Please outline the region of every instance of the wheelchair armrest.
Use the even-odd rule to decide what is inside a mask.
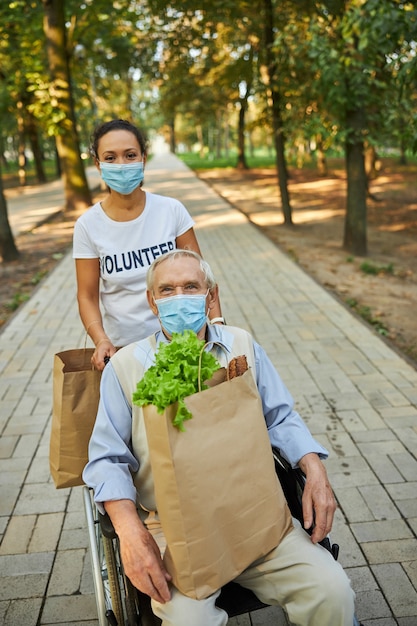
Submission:
[[[102,532],[105,537],[111,539],[115,539],[117,536],[111,520],[107,513],[101,514],[98,510],[98,517]]]
[[[275,465],[275,469],[292,516],[296,518],[303,526],[302,498],[306,477],[300,468],[292,468],[290,464],[281,454],[279,449],[273,446],[272,449]],[[332,544],[328,536],[319,543],[332,554],[335,560],[338,560],[339,548],[338,544]],[[306,531],[310,536],[314,526]]]

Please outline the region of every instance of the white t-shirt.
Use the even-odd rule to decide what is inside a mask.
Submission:
[[[73,239],[73,259],[90,259],[97,258],[100,265],[100,298],[102,306],[104,329],[114,345],[120,347],[148,336],[160,328],[158,320],[149,307],[146,297],[146,273],[155,258],[170,251],[176,247],[176,239],[194,226],[194,222],[183,204],[175,199],[146,192],[146,200],[144,210],[140,216],[133,220],[125,222],[115,221],[107,216],[99,202],[92,206],[75,223]]]

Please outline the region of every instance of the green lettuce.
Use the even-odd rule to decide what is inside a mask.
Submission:
[[[155,363],[145,373],[143,377],[137,384],[136,390],[133,394],[133,403],[139,406],[154,405],[160,414],[171,404],[178,402],[178,409],[172,423],[181,431],[185,430],[183,422],[193,417],[184,403],[184,398],[199,391],[198,373],[199,369],[199,359],[202,351],[200,378],[201,382],[201,390],[209,388],[203,381],[210,380],[214,373],[221,367],[218,361],[210,352],[203,351],[205,340],[199,340],[196,334],[192,330],[187,330],[182,333],[174,333],[170,343],[161,343],[158,350],[155,354]]]

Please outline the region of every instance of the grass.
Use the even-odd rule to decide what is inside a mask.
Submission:
[[[5,303],[5,308],[13,312],[17,310],[22,303],[26,302],[29,298],[29,294],[21,293],[22,292],[17,292],[9,302]]]
[[[391,262],[387,265],[377,265],[368,261],[364,261],[360,266],[360,269],[363,273],[372,275],[387,274],[394,274],[394,266]]]
[[[388,336],[389,332],[388,329],[381,320],[380,318],[373,316],[372,309],[368,306],[360,304],[356,299],[352,298],[348,298],[345,303],[352,309],[363,319],[372,326],[378,333],[383,336]]]
[[[180,153],[176,155],[187,165],[194,170],[236,168],[237,164],[237,153],[232,153],[227,157],[216,158],[214,154],[209,154],[203,157],[196,153]],[[271,168],[275,167],[275,157],[267,154],[262,154],[254,156],[246,156],[247,164],[249,168]]]
[[[20,186],[19,176],[18,173],[19,169],[17,163],[11,162],[6,167],[2,164],[2,175],[3,185],[5,189],[12,188]],[[26,185],[38,184],[35,167],[33,162],[30,160],[25,168],[26,178]],[[44,167],[46,177],[48,182],[57,179],[57,172],[56,163],[53,161],[45,161],[43,165]]]

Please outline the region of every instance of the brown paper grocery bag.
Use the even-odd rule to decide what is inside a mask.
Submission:
[[[54,355],[53,376],[53,404],[49,459],[51,475],[57,488],[71,487],[83,484],[82,477],[82,472],[88,460],[88,445],[97,413],[99,398],[101,372],[92,369],[91,360],[94,349],[90,348],[63,351]]]
[[[243,375],[186,398],[185,402],[193,417],[185,423],[186,432],[180,432],[171,424],[177,405],[171,405],[161,416],[153,406],[144,407],[144,416],[154,482],[157,507],[167,544],[164,561],[176,587],[187,596],[199,599],[206,597],[234,578],[257,559],[271,551],[292,527],[291,517],[276,474],[260,398],[250,370]]]

